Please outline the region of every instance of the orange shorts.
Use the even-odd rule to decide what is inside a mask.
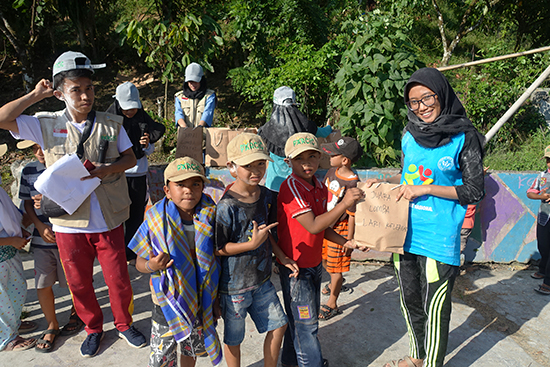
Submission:
[[[341,273],[348,272],[350,269],[351,256],[345,256],[345,248],[341,245],[335,243],[324,239],[323,242],[322,258],[326,261],[327,266],[326,267],[327,272],[332,273]],[[348,235],[348,221],[338,222],[333,228],[335,232],[346,238]]]

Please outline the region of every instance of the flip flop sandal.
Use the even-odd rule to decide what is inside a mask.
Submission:
[[[18,330],[21,333],[26,333],[31,332],[37,329],[38,327],[38,326],[35,322],[31,321],[22,321],[20,326]]]
[[[534,279],[542,279],[546,276],[545,275],[539,272],[534,272],[536,273],[531,274],[531,277]]]
[[[538,288],[533,289],[537,292],[544,295],[550,295],[550,287],[545,284],[541,284]]]
[[[4,351],[21,351],[29,349],[35,346],[36,342],[36,339],[32,338],[25,339],[20,336],[18,336],[8,343],[4,349]],[[29,344],[24,344],[27,343]]]
[[[334,317],[343,313],[339,308],[332,308],[327,305],[321,305],[319,318],[317,319],[326,321],[329,320]]]
[[[403,358],[396,361],[397,360],[394,360],[386,364],[384,367],[388,366],[393,367],[398,367],[400,362],[404,361],[405,362],[406,362],[408,367],[417,367],[416,365],[409,356],[407,356]]]
[[[54,347],[57,337],[61,332],[61,330],[48,329],[42,333],[35,346],[36,351],[42,353],[48,353],[52,351]],[[49,334],[54,335],[54,339],[51,341],[45,340],[44,337]],[[40,345],[44,345],[46,347],[39,348],[38,346]]]
[[[331,283],[327,283],[321,292],[324,295],[330,295],[331,293],[331,289],[329,285]],[[344,285],[342,285],[340,293],[345,292],[347,292],[351,290],[351,288]]]
[[[60,334],[62,336],[69,336],[74,335],[80,332],[84,326],[83,322],[76,313],[71,314],[71,315],[67,324],[62,327]]]

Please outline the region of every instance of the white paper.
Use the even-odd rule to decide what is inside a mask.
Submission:
[[[87,180],[81,181],[82,177],[89,176],[89,173],[75,153],[64,156],[49,167],[41,174],[35,183],[35,187],[37,191],[46,196],[62,207],[67,213],[72,214],[77,210],[84,201],[100,184],[101,180],[97,177]]]

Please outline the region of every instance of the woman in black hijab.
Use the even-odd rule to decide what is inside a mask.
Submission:
[[[289,166],[284,162],[285,156],[284,150],[285,144],[289,137],[296,133],[305,132],[311,133],[319,137],[326,137],[333,131],[330,125],[319,129],[316,124],[308,119],[298,108],[294,90],[287,86],[282,86],[275,90],[273,98],[273,110],[269,121],[258,129],[258,133],[262,138],[266,144],[273,162],[270,162],[266,171],[266,176],[265,186],[274,191],[279,191],[280,185],[292,172]]]
[[[393,361],[385,366],[411,367],[430,366],[443,366],[447,346],[451,308],[451,293],[460,266],[460,232],[468,204],[481,200],[484,194],[483,163],[483,136],[479,134],[468,118],[462,105],[446,78],[437,69],[424,68],[415,72],[406,84],[404,96],[408,109],[408,123],[405,128],[402,140],[402,173],[386,181],[403,184],[397,197],[410,200],[408,229],[404,245],[404,255],[394,254],[394,263],[400,291],[401,308],[409,331],[410,355],[398,361]],[[371,184],[382,180],[372,179],[367,181]]]

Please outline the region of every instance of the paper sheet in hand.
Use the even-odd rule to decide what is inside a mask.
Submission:
[[[36,190],[42,194],[48,197],[63,208],[67,213],[72,214],[76,211],[88,196],[100,185],[101,181],[98,177],[82,181],[79,179],[90,175],[80,160],[74,153],[70,155],[66,155],[45,170],[39,177],[35,183]]]
[[[398,185],[385,183],[381,184],[375,184],[368,188],[366,187],[366,183],[359,183],[357,186],[365,192],[365,199],[359,202],[356,207],[355,224],[355,232],[354,239],[361,245],[365,245],[378,251],[398,253],[403,255],[403,246],[407,231],[408,221],[409,201],[402,198],[396,203],[396,199],[399,189],[391,190]]]

